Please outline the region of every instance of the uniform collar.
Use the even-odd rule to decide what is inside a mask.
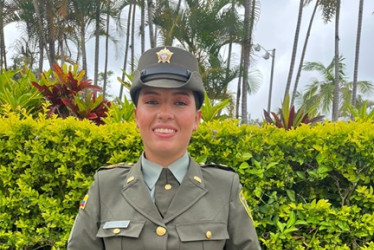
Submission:
[[[152,190],[154,187],[158,179],[160,174],[163,167],[146,159],[143,152],[141,159],[141,167],[143,175],[144,180],[149,189]],[[187,151],[183,156],[168,166],[168,167],[178,181],[180,183],[181,183],[187,172],[189,164],[189,157]]]

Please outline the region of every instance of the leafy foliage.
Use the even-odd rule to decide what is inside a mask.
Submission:
[[[104,123],[108,124],[113,123],[117,123],[134,121],[134,111],[135,105],[125,97],[123,102],[121,101],[117,98],[115,102],[114,101],[108,110],[108,116],[104,118]]]
[[[368,101],[364,101],[361,107],[362,108],[357,108],[351,105],[347,105],[346,107],[354,118],[356,119],[354,120],[369,121],[374,121],[374,109],[368,112]]]
[[[25,110],[27,114],[35,114],[41,107],[44,101],[42,95],[32,86],[31,81],[35,81],[36,79],[35,75],[29,69],[25,68],[20,70],[15,70],[3,71],[0,74],[0,106],[7,105],[10,107],[5,110],[21,113]]]
[[[374,122],[356,122],[316,123],[314,127],[300,126],[292,130],[286,130],[267,125],[261,127],[244,125],[238,127],[238,120],[214,120],[202,123],[194,134],[188,151],[198,161],[215,162],[231,166],[239,175],[247,201],[250,206],[260,240],[265,249],[371,249],[374,245],[374,143]],[[100,166],[122,162],[136,162],[142,151],[141,139],[134,122],[114,123],[98,126],[88,121],[71,117],[65,118],[40,116],[36,119],[29,116],[22,120],[20,115],[11,113],[0,118],[0,193],[0,249],[64,249],[81,200],[91,183],[94,174]]]
[[[93,121],[97,124],[102,124],[102,118],[106,116],[107,109],[110,105],[110,102],[103,100],[103,95],[96,96],[96,92],[90,92],[87,90],[99,91],[102,89],[98,86],[91,85],[91,80],[83,80],[85,72],[83,71],[78,72],[76,64],[74,68],[64,65],[62,68],[56,64],[52,66],[54,71],[44,72],[39,83],[35,82],[31,82],[45,97],[51,104],[49,108],[49,115],[57,114],[59,116],[63,118],[73,115],[81,119],[85,118]]]
[[[226,99],[220,102],[215,105],[212,105],[211,101],[206,93],[205,92],[204,102],[201,108],[202,116],[202,120],[206,122],[211,121],[215,119],[224,119],[228,117],[226,116],[222,116],[218,115],[220,111],[226,107],[229,104],[230,100],[228,99]]]
[[[290,108],[289,95],[287,94],[282,104],[282,109],[278,110],[280,115],[278,115],[272,111],[271,113],[274,119],[273,121],[268,111],[264,110],[265,122],[272,124],[279,128],[283,128],[287,130],[298,127],[302,124],[309,124],[307,123],[313,124],[317,122],[322,120],[324,116],[318,116],[313,118],[309,118],[309,114],[313,112],[313,107],[308,110],[305,109],[305,106],[301,106],[296,112],[293,104]]]

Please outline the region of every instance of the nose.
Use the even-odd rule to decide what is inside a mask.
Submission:
[[[163,104],[165,105],[161,105],[160,109],[157,115],[157,118],[160,120],[170,120],[174,118],[174,115],[172,109],[168,106],[170,105]]]

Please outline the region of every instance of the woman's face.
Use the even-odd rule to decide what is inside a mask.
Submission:
[[[140,131],[144,146],[145,154],[147,159],[161,165],[166,166],[183,156],[186,151],[188,145],[193,131],[197,129],[201,116],[201,111],[196,109],[194,96],[192,90],[180,89],[168,89],[148,87],[143,87],[140,91],[137,106],[135,110],[135,119]]]

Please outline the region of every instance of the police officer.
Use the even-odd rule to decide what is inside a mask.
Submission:
[[[137,163],[133,166],[121,165],[103,168],[96,173],[94,182],[82,202],[68,241],[68,249],[73,250],[119,249],[132,250],[244,250],[261,249],[250,213],[242,194],[238,176],[236,173],[213,166],[200,166],[186,152],[193,131],[197,129],[201,115],[200,109],[204,98],[204,89],[196,58],[190,53],[182,49],[173,47],[162,47],[148,50],[140,57],[130,92],[132,100],[136,104],[135,119],[143,141],[144,151]]]

